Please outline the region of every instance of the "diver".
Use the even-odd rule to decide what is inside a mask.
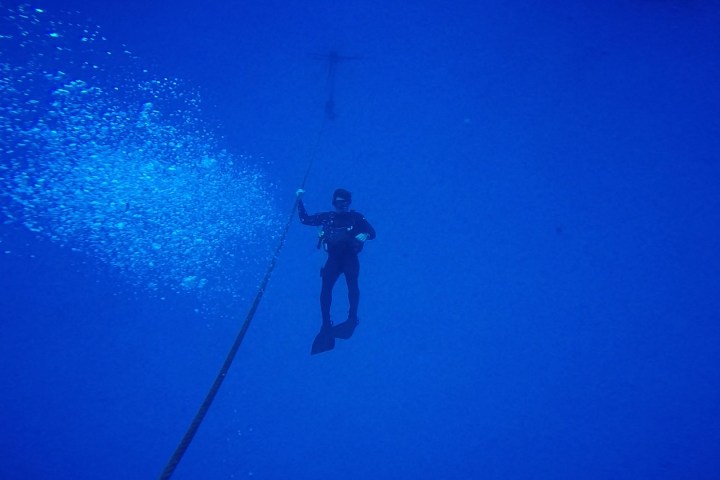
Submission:
[[[319,353],[333,349],[335,344],[335,338],[347,339],[351,337],[358,323],[357,315],[360,295],[358,284],[359,268],[358,254],[363,248],[365,241],[374,239],[376,235],[375,230],[361,213],[349,209],[352,200],[351,193],[343,188],[335,190],[332,201],[335,211],[324,212],[312,215],[308,214],[302,200],[305,191],[299,188],[296,193],[298,200],[298,213],[302,225],[321,226],[317,248],[323,247],[329,256],[321,271],[322,284],[320,298],[322,321],[321,328],[312,345],[311,354]],[[341,274],[345,275],[348,290],[349,310],[347,320],[335,326],[330,317],[333,287]]]

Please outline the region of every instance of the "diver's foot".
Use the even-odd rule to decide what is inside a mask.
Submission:
[[[359,323],[357,317],[349,317],[346,321],[334,326],[332,330],[335,338],[346,339],[351,338],[353,334],[355,329]]]
[[[323,323],[319,332],[316,336],[311,347],[311,355],[328,351],[333,349],[335,345],[335,337],[333,333],[333,327],[332,323]]]

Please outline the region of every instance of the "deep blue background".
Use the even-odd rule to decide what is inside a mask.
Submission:
[[[307,184],[306,204],[313,211],[329,208],[331,190],[340,185],[354,192],[354,205],[376,226],[378,237],[362,254],[360,326],[354,338],[329,353],[310,358],[308,350],[319,323],[317,298],[322,255],[314,250],[315,232],[295,223],[263,302],[224,386],[175,476],[179,479],[224,478],[276,478],[711,479],[720,478],[720,251],[720,120],[719,4],[699,1],[567,2],[415,2],[259,1],[189,2],[114,0],[99,2],[65,0],[61,8],[77,10],[100,25],[111,42],[126,45],[153,72],[182,78],[202,91],[207,118],[222,132],[227,149],[255,156],[282,192],[277,204],[288,211],[311,156],[317,158]],[[0,479],[153,478],[159,474],[203,398],[244,316],[244,309],[209,318],[196,314],[193,300],[132,295],[92,261],[4,225],[1,263],[0,408]],[[364,58],[339,65],[336,98],[338,114],[314,149],[324,110],[326,66],[309,55],[334,49]],[[343,283],[337,285],[336,317],[343,314]]]

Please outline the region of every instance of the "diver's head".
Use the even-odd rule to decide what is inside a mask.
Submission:
[[[343,212],[348,211],[352,198],[351,192],[344,189],[336,189],[333,195],[332,205],[336,208],[336,211]]]

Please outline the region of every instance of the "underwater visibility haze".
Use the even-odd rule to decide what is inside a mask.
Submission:
[[[380,2],[142,2],[138,0],[3,2],[0,9],[0,479],[97,479],[158,478],[200,405],[237,334],[281,238],[285,243],[246,337],[209,412],[172,477],[180,479],[401,479],[720,479],[720,211],[720,62],[720,3],[699,1],[561,2]],[[378,233],[360,254],[360,321],[352,336],[317,356],[309,351],[320,322],[320,267],[326,259],[314,232],[294,219],[285,238],[282,231],[307,171],[304,201],[310,214],[329,210],[335,188],[352,191],[352,207],[363,213]],[[335,286],[331,315],[337,324],[349,308],[343,280]]]

